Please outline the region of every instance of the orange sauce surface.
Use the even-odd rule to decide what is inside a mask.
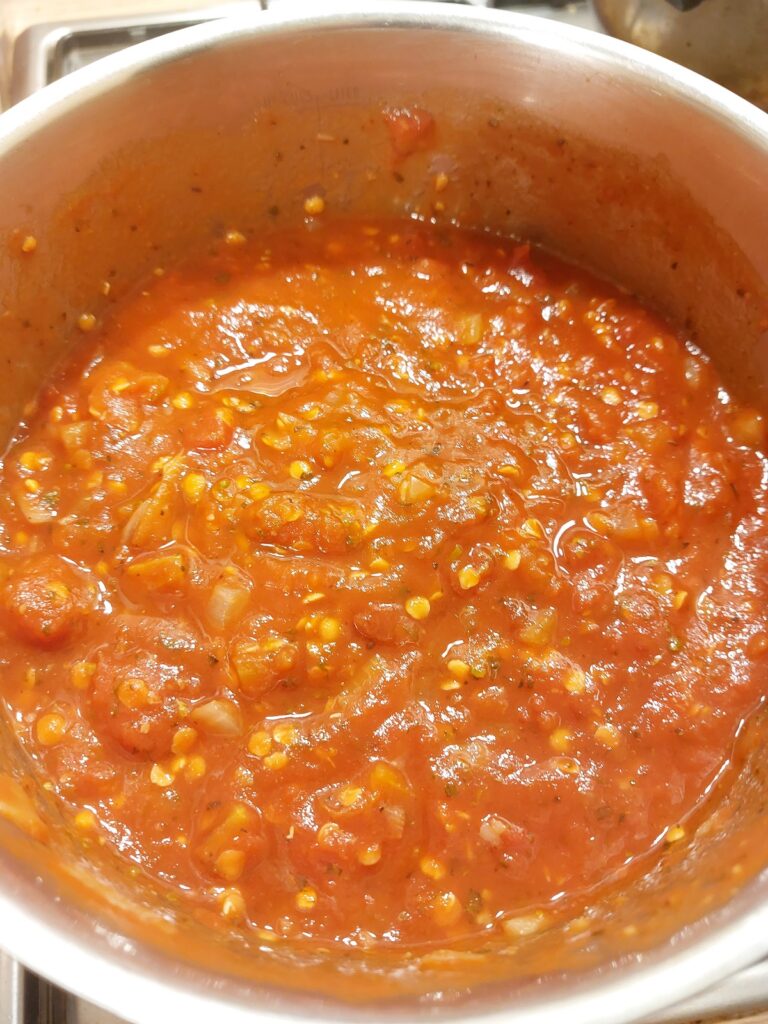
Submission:
[[[554,907],[578,903],[667,843],[685,841],[687,823],[727,765],[737,730],[763,696],[768,558],[763,418],[728,395],[706,357],[630,297],[528,246],[413,222],[327,224],[251,243],[232,232],[206,259],[161,273],[92,332],[37,402],[5,456],[0,488],[1,692],[19,739],[78,830],[97,836],[184,900],[216,908],[232,925],[257,929],[266,940],[311,939],[355,945],[440,943],[501,931],[514,936],[538,929]]]

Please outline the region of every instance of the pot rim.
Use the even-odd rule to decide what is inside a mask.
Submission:
[[[470,33],[491,34],[535,42],[542,50],[585,51],[597,61],[608,59],[615,69],[640,72],[648,84],[705,112],[760,149],[768,151],[768,114],[723,86],[675,62],[612,36],[569,24],[532,15],[435,0],[373,0],[374,6],[360,12],[354,0],[327,0],[322,11],[308,13],[303,4],[286,1],[277,8],[229,13],[220,19],[177,30],[104,57],[57,80],[0,114],[0,157],[50,122],[146,70],[253,32],[269,34],[287,29],[311,32],[328,28],[365,29],[457,29]]]
[[[726,126],[728,131],[768,155],[768,115],[726,89],[689,70],[628,43],[569,25],[522,14],[419,0],[378,0],[372,8],[360,12],[350,0],[327,0],[321,13],[287,5],[268,11],[247,11],[171,33],[109,56],[70,74],[0,115],[0,159],[49,124],[150,69],[249,37],[330,30],[390,29],[443,30],[495,36],[545,51],[586,54],[597,66],[624,73],[674,100],[703,112]],[[0,882],[0,945],[29,968],[67,990],[123,1018],[145,1024],[165,1024],[172,1019],[201,1020],[210,1013],[217,1024],[299,1024],[311,1016],[337,1021],[397,1020],[403,1024],[435,1015],[435,1006],[422,1005],[407,1012],[346,1006],[317,999],[311,1004],[259,992],[259,1006],[221,994],[215,980],[193,989],[181,970],[153,973],[135,963],[137,945],[97,923],[91,936],[73,938],[14,896],[13,887]],[[643,1017],[690,996],[768,954],[768,903],[756,901],[729,923],[714,923],[708,933],[685,944],[671,940],[668,955],[661,955],[663,945],[615,978],[603,971],[582,990],[536,1005],[467,1009],[461,1019],[476,1018],[488,1024],[560,1024],[566,1014],[570,1024],[614,1024]],[[447,1008],[445,1018],[456,1014]]]

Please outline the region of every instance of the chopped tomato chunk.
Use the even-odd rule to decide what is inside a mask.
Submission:
[[[65,644],[74,639],[82,629],[89,612],[95,604],[95,591],[91,592],[81,576],[75,572],[67,562],[56,556],[33,558],[11,575],[5,585],[3,601],[7,617],[17,633],[27,642],[42,647],[51,647]]]

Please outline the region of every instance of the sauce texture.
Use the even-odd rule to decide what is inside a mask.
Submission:
[[[684,842],[710,788],[726,769],[738,728],[764,695],[768,561],[763,417],[728,394],[708,359],[634,299],[526,245],[408,222],[320,223],[252,243],[233,230],[203,260],[162,272],[101,324],[81,316],[87,339],[37,403],[6,454],[0,487],[2,694],[16,734],[75,830],[104,842],[184,900],[272,941],[308,939],[351,946],[441,944],[499,931],[513,937],[532,933],[671,843]]]

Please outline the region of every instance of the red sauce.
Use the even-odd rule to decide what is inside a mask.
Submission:
[[[407,222],[318,226],[251,244],[233,232],[206,261],[164,272],[98,327],[42,397],[6,455],[0,490],[3,655],[2,692],[20,740],[76,828],[103,841],[191,903],[218,908],[232,924],[259,929],[263,938],[342,940],[347,944],[445,942],[502,928],[513,935],[541,927],[552,908],[582,905],[598,886],[687,834],[688,823],[729,758],[737,729],[763,696],[768,566],[763,418],[728,395],[708,359],[630,297],[527,246]]]

